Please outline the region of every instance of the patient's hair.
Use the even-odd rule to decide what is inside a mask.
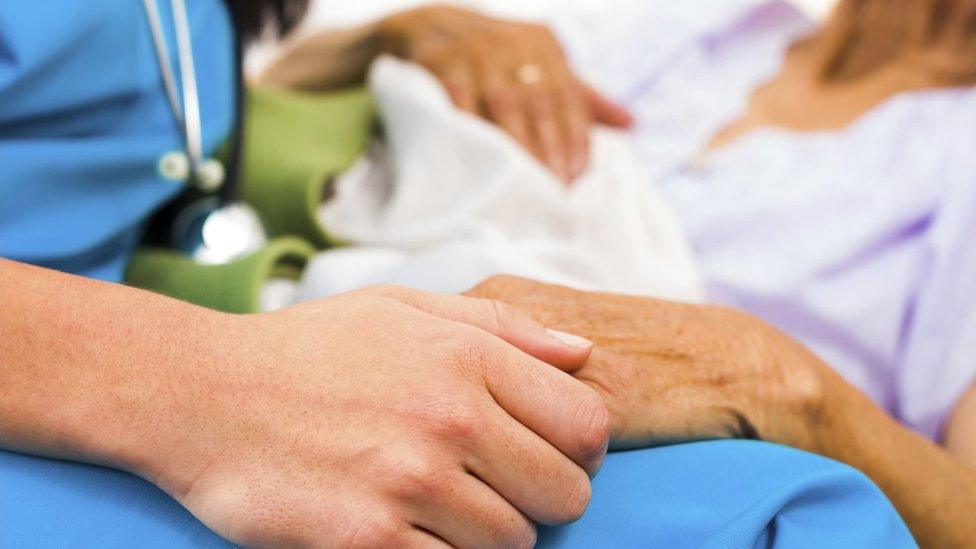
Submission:
[[[278,36],[284,35],[295,27],[304,15],[308,4],[308,0],[226,0],[233,14],[238,31],[245,42],[258,38],[265,32]]]
[[[825,81],[832,82],[854,79],[867,74],[895,60],[918,65],[919,70],[926,71],[941,85],[958,86],[976,84],[976,0],[841,0],[824,30],[810,39],[826,52],[820,75]]]

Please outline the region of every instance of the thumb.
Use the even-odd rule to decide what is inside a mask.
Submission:
[[[492,334],[533,357],[567,372],[575,371],[584,365],[593,347],[593,343],[585,338],[563,332],[548,329],[514,308],[497,300],[426,292],[400,287],[384,287],[377,290],[384,294],[425,312],[442,318],[475,326]]]

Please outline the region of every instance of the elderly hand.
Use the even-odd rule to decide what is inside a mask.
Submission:
[[[585,84],[573,73],[555,36],[546,26],[493,19],[468,10],[433,5],[395,14],[380,23],[381,50],[426,66],[442,81],[459,108],[497,123],[565,181],[570,181],[582,173],[587,165],[589,152],[588,136],[592,125],[598,123],[624,128],[631,124],[631,118],[625,109],[613,103]]]
[[[468,295],[493,298],[515,307],[547,326],[576,333],[596,342],[587,365],[573,374],[596,389],[602,395],[614,419],[611,445],[618,449],[705,438],[759,438],[813,451],[818,450],[816,423],[824,396],[822,363],[797,343],[756,318],[725,308],[680,304],[655,299],[583,292],[510,277],[495,277],[479,285]]]

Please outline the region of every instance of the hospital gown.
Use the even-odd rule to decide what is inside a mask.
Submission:
[[[703,0],[663,3],[652,11],[643,1],[619,0],[615,18],[581,18],[567,11],[554,19],[579,65],[633,108],[638,120],[637,147],[653,181],[676,207],[699,261],[709,299],[752,312],[801,340],[841,374],[899,420],[936,441],[948,415],[976,377],[976,172],[976,88],[922,90],[893,96],[842,130],[803,133],[779,128],[760,129],[707,156],[700,155],[714,135],[743,113],[753,91],[778,73],[787,47],[814,29],[813,23],[787,1]]]

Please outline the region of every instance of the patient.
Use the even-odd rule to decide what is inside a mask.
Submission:
[[[681,35],[683,46],[658,58],[653,77],[630,83],[644,158],[682,215],[705,274],[710,299],[755,313],[767,322],[729,310],[577,292],[504,278],[481,286],[473,295],[498,298],[533,315],[537,320],[593,339],[598,343],[588,366],[578,374],[603,394],[615,417],[614,444],[625,447],[707,437],[761,438],[813,451],[852,464],[871,476],[894,502],[923,546],[968,546],[976,537],[969,510],[976,504],[976,323],[976,248],[976,157],[973,153],[976,110],[976,3],[969,0],[844,0],[820,29],[783,1],[726,7],[725,18]],[[771,324],[804,341],[820,360]]]

